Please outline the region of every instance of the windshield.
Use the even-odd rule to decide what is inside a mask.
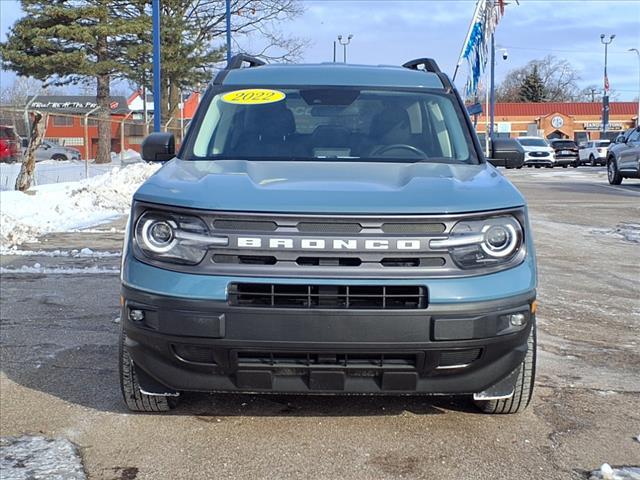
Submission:
[[[595,142],[595,146],[598,147],[605,147],[609,146],[610,142],[611,141],[606,140],[604,141],[599,141]]]
[[[517,140],[521,143],[521,145],[529,147],[547,147],[548,145],[544,139],[540,138],[535,138],[531,139],[529,138],[523,139],[521,138]]]
[[[571,141],[557,141],[553,142],[553,147],[558,148],[577,148],[577,144],[575,142]]]
[[[209,102],[203,115],[195,125],[182,158],[193,160],[210,159],[286,160],[423,161],[454,163],[478,163],[469,132],[464,123],[464,117],[453,97],[444,94],[419,92],[403,92],[384,90],[363,90],[341,87],[322,87],[305,89],[288,88],[235,90],[217,93]]]

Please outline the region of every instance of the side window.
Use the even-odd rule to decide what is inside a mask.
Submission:
[[[636,129],[630,134],[628,138],[627,143],[636,143],[640,142],[640,131]]]

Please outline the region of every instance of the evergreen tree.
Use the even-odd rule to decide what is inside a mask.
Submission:
[[[98,125],[99,137],[96,163],[110,162],[110,147],[111,127],[109,102],[111,77],[119,75],[127,75],[130,67],[125,60],[129,49],[139,43],[139,36],[148,27],[144,18],[130,15],[131,3],[123,0],[20,0],[25,15],[11,28],[6,42],[0,44],[0,54],[4,68],[12,70],[22,76],[30,76],[52,85],[62,85],[95,79],[98,109]]]
[[[531,102],[535,103],[546,102],[547,94],[543,81],[539,73],[537,66],[534,66],[532,70],[523,80],[519,90],[519,97],[521,102]]]
[[[225,59],[226,13],[225,0],[161,0],[161,53],[162,101],[161,108],[163,123],[176,114],[180,101],[180,92],[193,90],[211,81],[215,70]],[[253,48],[250,53],[269,60],[292,60],[299,56],[306,43],[302,40],[285,36],[279,30],[281,23],[302,14],[302,4],[297,0],[231,0],[232,32],[234,43],[234,53],[238,53],[240,39],[250,37]],[[139,44],[127,51],[132,66],[130,80],[151,89],[152,51],[150,0],[127,0],[139,17],[145,19],[147,27],[141,35]]]

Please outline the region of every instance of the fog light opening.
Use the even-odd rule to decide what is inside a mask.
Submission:
[[[145,314],[143,310],[135,309],[131,309],[129,313],[129,319],[132,321],[136,322],[140,322],[144,320],[145,318]]]

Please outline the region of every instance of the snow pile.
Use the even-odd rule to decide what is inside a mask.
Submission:
[[[597,470],[591,472],[589,480],[640,480],[640,467],[621,467],[615,468],[606,463]]]
[[[8,480],[49,479],[82,480],[86,478],[78,448],[68,440],[61,438],[52,439],[39,436],[24,436],[22,437],[5,437],[0,440],[0,469],[3,478]]]
[[[49,267],[43,266],[39,263],[34,263],[33,266],[24,265],[18,268],[12,268],[0,267],[0,274],[48,274],[61,275],[70,274],[74,275],[81,274],[119,274],[119,268],[111,268],[94,266],[82,267],[72,267],[68,268],[62,267]]]
[[[67,231],[99,224],[126,213],[130,207],[132,195],[141,183],[160,167],[156,164],[137,163],[121,168],[115,168],[108,173],[81,181],[39,186],[32,189],[27,193],[16,191],[0,191],[0,248],[6,249],[27,241],[35,241],[37,237],[45,233]]]
[[[111,152],[111,161],[114,163],[121,162],[123,166],[134,163],[143,162],[140,153],[132,149],[128,149],[121,153]]]
[[[31,250],[24,250],[18,249],[15,245],[10,248],[4,248],[0,247],[0,255],[5,256],[26,256],[57,257],[90,258],[120,257],[122,252],[95,251],[88,248],[65,250],[39,250],[35,251]]]
[[[622,239],[628,242],[635,243],[640,243],[640,224],[622,222],[612,229],[603,228],[591,229],[590,233],[600,235],[611,236],[615,238]]]

